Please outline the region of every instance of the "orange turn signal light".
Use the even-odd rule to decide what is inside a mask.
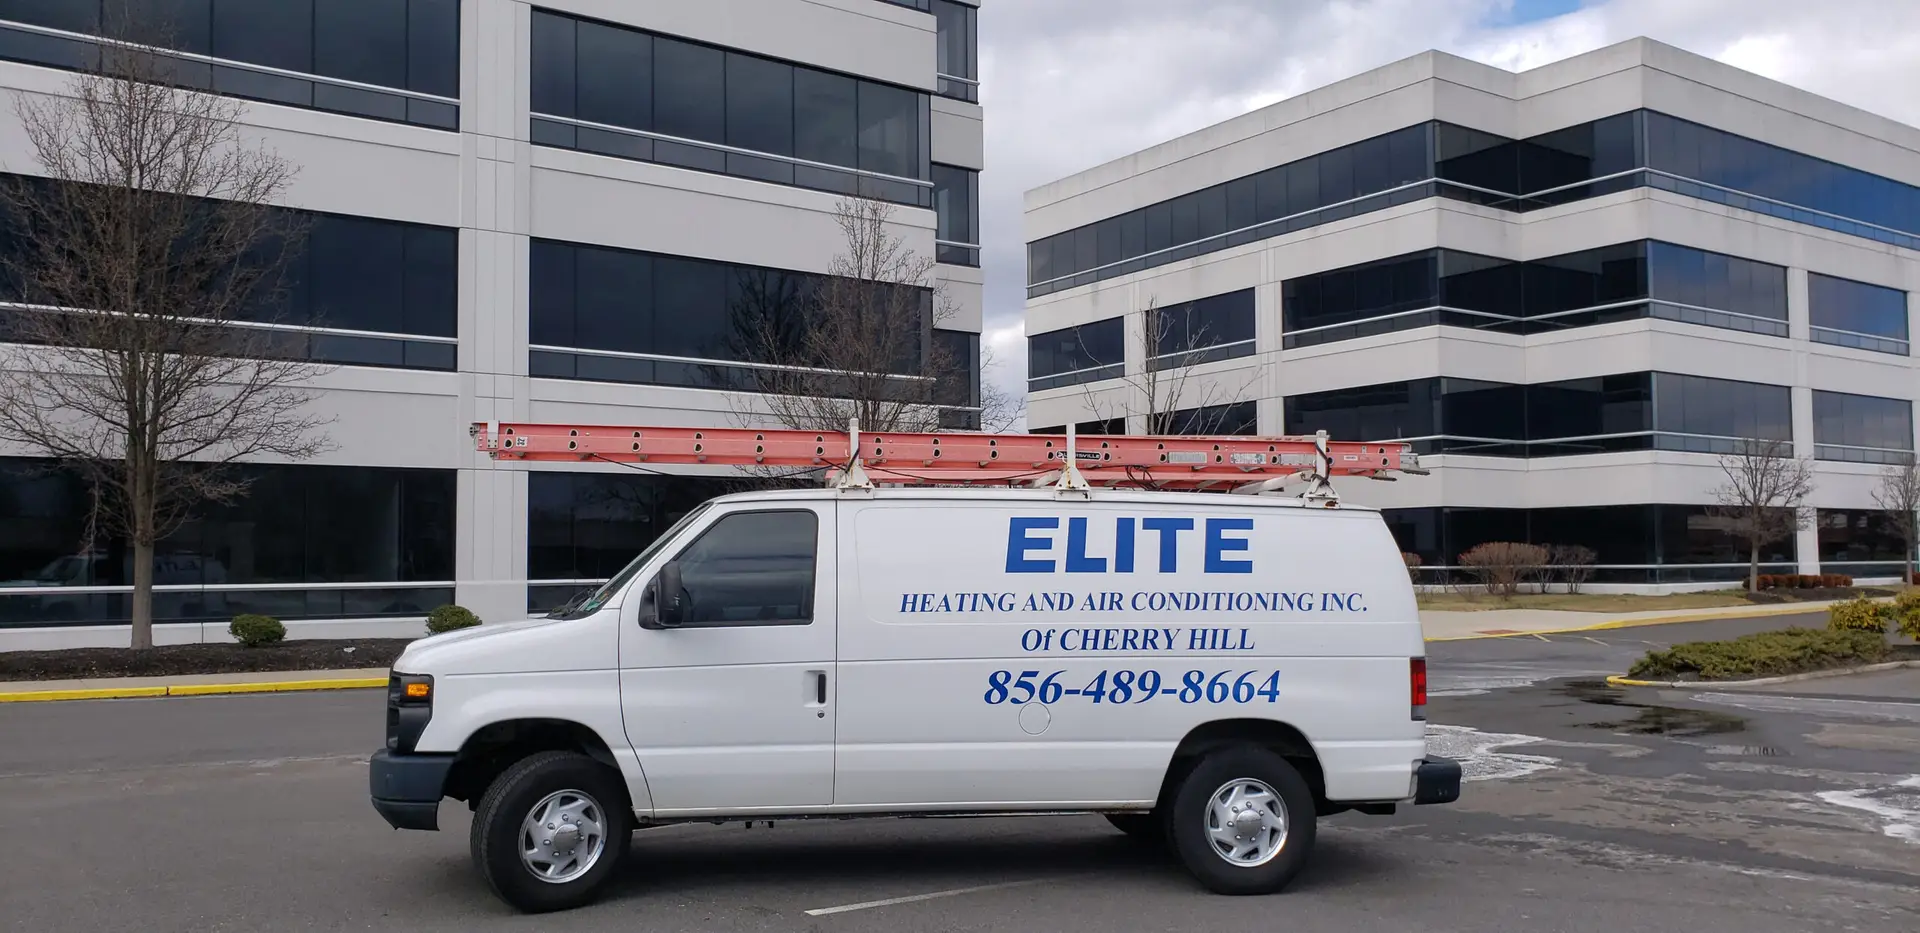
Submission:
[[[412,699],[423,699],[429,696],[431,689],[431,684],[423,682],[414,682],[405,684],[405,697]]]

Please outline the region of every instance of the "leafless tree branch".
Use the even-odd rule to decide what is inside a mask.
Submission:
[[[1213,344],[1204,327],[1188,330],[1181,311],[1160,308],[1158,299],[1151,299],[1142,314],[1141,347],[1142,368],[1139,373],[1128,373],[1119,378],[1124,389],[1118,402],[1107,399],[1091,383],[1082,387],[1087,408],[1101,421],[1125,419],[1130,431],[1133,417],[1140,417],[1144,435],[1217,434],[1222,430],[1225,412],[1208,412],[1237,400],[1260,378],[1260,366],[1251,370],[1243,383],[1229,391],[1214,381],[1197,378],[1196,369],[1204,360],[1203,352]]]
[[[1920,538],[1920,464],[1910,460],[1906,463],[1889,465],[1882,472],[1880,483],[1873,494],[1874,500],[1904,544],[1902,565],[1904,573],[1910,581],[1913,575],[1916,543]]]
[[[1811,464],[1792,455],[1790,442],[1751,438],[1740,442],[1734,453],[1720,457],[1719,464],[1725,479],[1713,492],[1714,504],[1708,514],[1747,545],[1750,559],[1749,590],[1757,589],[1760,548],[1794,533],[1806,525],[1807,517],[1800,508],[1813,489]]]
[[[190,517],[196,504],[244,495],[246,483],[221,466],[254,459],[305,460],[329,446],[318,430],[331,420],[312,414],[308,381],[324,370],[289,352],[284,331],[266,329],[285,290],[283,272],[304,231],[273,206],[295,172],[278,154],[243,142],[236,126],[245,105],[177,84],[173,60],[151,49],[164,45],[163,24],[141,23],[117,8],[96,68],[75,76],[65,96],[19,95],[15,108],[44,178],[9,177],[0,188],[0,219],[11,228],[13,248],[0,254],[4,362],[0,362],[0,439],[67,463],[101,492],[100,523],[126,538],[134,549],[133,645],[150,646],[153,546]]]

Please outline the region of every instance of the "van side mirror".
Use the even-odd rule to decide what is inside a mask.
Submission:
[[[663,566],[648,589],[650,605],[643,608],[641,623],[644,628],[657,630],[676,628],[685,622],[684,592],[680,568],[677,562],[670,562]]]

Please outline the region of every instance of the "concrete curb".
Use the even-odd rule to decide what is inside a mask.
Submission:
[[[1443,642],[1541,636],[1557,634],[1573,634],[1595,631],[1706,621],[1727,620],[1810,614],[1826,611],[1831,607],[1829,603],[1811,603],[1768,606],[1742,607],[1728,607],[1722,610],[1705,610],[1646,618],[1614,619],[1577,627],[1425,638],[1429,642]]]
[[[387,678],[337,678],[332,679],[245,683],[188,684],[6,692],[0,692],[0,703],[42,702],[239,694],[306,692],[333,690],[378,688],[388,686]]]
[[[1649,681],[1630,679],[1622,675],[1612,675],[1605,678],[1608,685],[1625,687],[1647,687],[1689,689],[1713,689],[1735,687],[1763,686],[1907,668],[1920,668],[1920,660],[1905,660],[1771,677],[1734,681]]]

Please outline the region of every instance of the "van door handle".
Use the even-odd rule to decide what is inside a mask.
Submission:
[[[828,689],[827,674],[823,671],[814,671],[816,692],[816,704],[823,706],[827,705],[828,695]]]

